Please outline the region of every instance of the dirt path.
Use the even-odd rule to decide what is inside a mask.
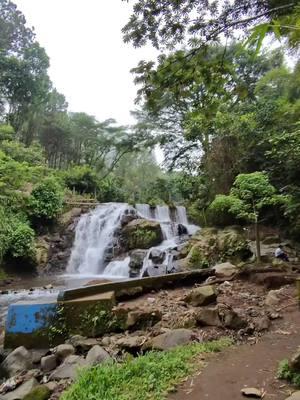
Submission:
[[[290,388],[281,381],[276,380],[276,374],[279,361],[290,356],[300,344],[300,312],[296,306],[285,311],[284,319],[280,323],[274,324],[274,328],[257,343],[253,345],[246,344],[238,347],[232,348],[212,358],[207,366],[199,376],[189,379],[183,386],[178,389],[178,392],[170,396],[168,400],[240,400],[245,399],[240,392],[243,387],[254,387],[267,391],[263,400],[284,400],[290,394]]]

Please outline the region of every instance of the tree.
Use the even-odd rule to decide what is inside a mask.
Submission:
[[[256,244],[257,262],[261,261],[260,241],[259,228],[260,218],[265,207],[285,204],[287,197],[277,194],[274,186],[270,183],[267,175],[261,172],[256,172],[249,174],[239,174],[236,178],[229,195],[218,195],[209,207],[212,212],[228,211],[226,212],[246,221],[254,224],[255,232]]]
[[[296,35],[299,12],[297,0],[249,0],[219,1],[197,0],[160,0],[156,1],[150,0],[134,0],[133,12],[128,22],[123,29],[125,42],[132,42],[135,47],[140,47],[149,42],[156,48],[173,48],[179,44],[187,44],[190,48],[190,56],[196,54],[204,45],[219,41],[221,36],[226,37],[232,37],[237,30],[246,31],[254,27],[261,26],[254,34],[252,39],[262,38],[268,33],[292,36]]]

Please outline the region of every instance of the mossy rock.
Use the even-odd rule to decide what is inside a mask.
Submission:
[[[37,386],[29,393],[25,396],[23,400],[48,400],[51,394],[51,392],[48,387],[42,385],[38,385],[40,386]]]
[[[47,263],[49,259],[49,255],[50,245],[44,238],[38,238],[35,245],[35,264],[38,266],[45,266]]]
[[[123,228],[121,240],[122,244],[126,250],[141,249],[148,249],[159,244],[163,241],[163,234],[159,223],[155,221],[151,221],[142,219],[137,219],[130,222]]]
[[[219,262],[224,262],[229,261],[237,263],[245,260],[251,256],[251,253],[248,242],[240,229],[233,227],[220,230],[213,228],[208,228],[204,229],[199,233],[191,238],[190,242],[191,248],[185,260],[186,260],[185,264],[188,269],[200,269],[212,266]]]

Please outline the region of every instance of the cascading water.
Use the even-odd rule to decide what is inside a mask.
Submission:
[[[91,212],[82,216],[80,219],[76,228],[75,239],[70,259],[67,268],[67,273],[72,274],[77,273],[83,275],[97,275],[103,273],[105,268],[105,252],[109,246],[113,241],[113,237],[116,230],[121,225],[121,219],[125,212],[130,207],[126,204],[110,203],[99,206]]]
[[[79,274],[82,276],[88,276],[99,275],[107,277],[129,277],[129,266],[130,258],[127,254],[123,260],[114,260],[109,262],[107,259],[107,251],[113,249],[116,239],[115,234],[121,225],[122,217],[130,210],[138,214],[139,217],[159,222],[162,230],[164,239],[161,244],[148,250],[144,259],[141,275],[145,274],[145,271],[152,270],[151,275],[171,272],[174,268],[173,263],[173,251],[180,241],[179,234],[179,225],[184,225],[187,230],[191,230],[192,226],[188,224],[185,207],[177,206],[175,212],[170,212],[169,206],[161,206],[151,207],[147,204],[137,204],[134,209],[127,204],[117,203],[109,203],[101,205],[91,212],[82,216],[76,228],[75,239],[71,255],[67,269],[67,274]],[[159,261],[159,268],[156,266]]]

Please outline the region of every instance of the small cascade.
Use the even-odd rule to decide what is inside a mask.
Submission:
[[[103,273],[105,266],[105,253],[113,241],[115,231],[120,227],[121,219],[125,212],[130,207],[126,204],[110,203],[99,206],[91,212],[82,216],[80,219],[76,228],[75,239],[70,259],[67,268],[67,273],[71,274],[78,273],[84,275],[95,275]]]
[[[176,222],[182,224],[186,226],[189,224],[188,221],[185,207],[181,206],[176,206]]]
[[[135,207],[139,215],[143,218],[148,219],[152,219],[153,217],[151,211],[150,205],[148,204],[136,204]]]

